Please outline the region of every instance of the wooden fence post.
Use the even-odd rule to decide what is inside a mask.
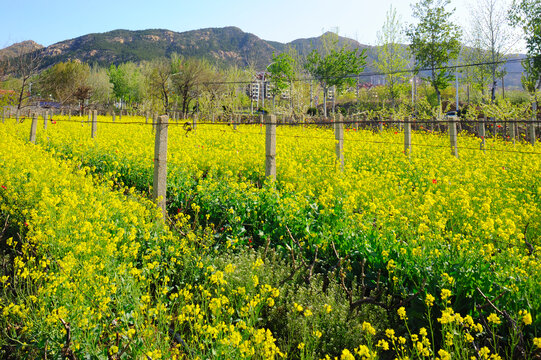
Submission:
[[[457,117],[455,116],[447,116],[448,125],[450,140],[451,148],[451,152],[455,157],[459,158],[457,146],[457,126],[456,121]]]
[[[343,152],[344,132],[344,118],[340,113],[337,117],[335,114],[334,128],[335,136],[335,146],[336,160],[340,167],[340,170],[343,171],[344,167],[344,156]]]
[[[241,123],[240,122],[240,115],[237,115],[236,120],[233,127],[234,130],[237,130],[237,124]]]
[[[266,153],[265,174],[267,178],[271,178],[272,180],[276,180],[276,115],[265,115],[266,131]]]
[[[486,133],[485,129],[486,115],[484,115],[483,120],[478,124],[479,128],[479,136],[481,139],[480,149],[484,151],[482,152],[486,152]]]
[[[514,145],[516,144],[516,125],[517,127],[516,117],[510,124],[509,131],[510,129],[510,137]]]
[[[122,121],[122,109],[120,109],[119,114],[119,121]]]
[[[44,124],[44,130],[46,130],[48,125],[48,111],[45,111],[44,116],[43,114]]]
[[[145,123],[148,124],[149,117],[149,113],[150,112],[146,111],[145,116]]]
[[[17,125],[20,121],[19,116],[20,118],[20,113],[18,109],[15,114],[16,120]]]
[[[404,154],[405,154],[409,156],[411,153],[411,119],[408,119],[404,124]]]
[[[168,132],[168,126],[169,120],[167,115],[158,116],[157,118],[155,138],[154,164],[153,187],[153,200],[161,209],[165,221],[167,213],[166,207],[167,173],[167,154]]]
[[[535,100],[532,104],[532,116],[530,126],[529,125],[530,131],[529,130],[530,142],[533,147],[535,145],[536,137],[536,131],[537,111],[537,103]]]
[[[32,119],[30,134],[29,140],[30,142],[35,144],[36,142],[36,135],[38,118],[37,114],[34,113]]]
[[[264,117],[263,113],[260,113],[260,133],[262,133],[262,129],[264,121]]]
[[[71,120],[71,107],[68,111],[68,120]]]
[[[97,110],[94,110],[92,113],[92,117],[91,134],[91,138],[93,138],[93,140],[96,136],[97,128]],[[90,113],[89,114],[90,116]]]

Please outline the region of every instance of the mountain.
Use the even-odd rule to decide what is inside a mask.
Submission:
[[[22,55],[33,51],[38,50],[43,48],[43,46],[33,41],[29,40],[27,41],[19,42],[0,50],[0,59],[14,57]]]
[[[242,67],[252,65],[259,69],[263,69],[271,62],[273,52],[277,54],[285,51],[290,47],[295,48],[301,56],[307,55],[313,46],[319,49],[323,47],[322,36],[306,39],[301,39],[285,44],[277,42],[263,40],[253,34],[247,33],[236,27],[225,27],[194,30],[180,33],[161,29],[156,29],[136,31],[120,30],[86,35],[54,44],[44,49],[46,56],[42,66],[47,67],[59,62],[76,59],[90,64],[94,63],[103,66],[131,61],[138,62],[165,56],[167,57],[174,53],[188,57],[194,57],[205,58],[219,65],[237,65]],[[348,38],[339,37],[339,45],[346,44],[354,48],[366,48],[368,47]]]
[[[4,56],[13,56],[23,51],[43,49],[45,56],[41,67],[46,68],[62,61],[77,60],[87,63],[105,66],[131,61],[138,62],[168,56],[174,53],[187,57],[205,58],[219,66],[236,65],[240,67],[254,66],[256,70],[263,70],[271,61],[273,53],[278,54],[294,48],[302,59],[313,49],[323,50],[325,46],[325,34],[318,37],[299,39],[286,43],[264,40],[252,34],[247,33],[236,27],[225,27],[223,28],[210,28],[188,31],[180,33],[162,29],[154,29],[137,31],[121,30],[90,34],[57,43],[45,48],[32,41],[28,41],[13,45],[0,51],[0,59]],[[365,49],[367,56],[367,67],[365,72],[371,73],[376,72],[373,65],[377,58],[377,47],[365,45],[347,37],[338,37],[338,46],[344,45],[361,50]],[[511,62],[506,65],[509,73],[505,80],[507,86],[520,86],[520,73],[522,69],[520,62]],[[362,77],[361,81],[380,83],[382,79],[375,77]],[[516,58],[516,54],[508,58]]]

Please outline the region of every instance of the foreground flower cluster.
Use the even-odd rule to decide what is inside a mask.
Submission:
[[[10,338],[27,344],[27,349],[66,349],[66,321],[72,328],[72,351],[113,356],[216,356],[224,358],[261,357],[317,358],[330,351],[331,357],[368,359],[391,353],[400,358],[454,358],[531,356],[539,345],[540,276],[541,180],[537,174],[541,168],[540,148],[527,145],[490,142],[486,154],[478,150],[478,140],[468,136],[460,137],[461,160],[451,157],[445,136],[415,133],[412,156],[403,156],[400,131],[393,130],[378,134],[366,131],[346,131],[345,168],[342,173],[335,167],[333,134],[325,129],[283,127],[278,129],[278,182],[266,185],[264,177],[264,138],[258,126],[239,127],[238,132],[224,125],[201,125],[192,132],[173,124],[169,131],[169,209],[182,236],[167,231],[151,204],[139,197],[151,188],[154,144],[150,125],[99,125],[98,139],[93,141],[87,124],[65,123],[59,117],[57,123],[38,134],[38,146],[25,145],[29,124],[6,124],[3,128],[2,190],[2,212],[17,220],[23,238],[8,238],[13,254],[13,276],[5,276],[4,289],[26,288],[16,304],[11,290],[4,291],[2,309]],[[269,277],[266,260],[254,258],[243,268],[238,261],[214,261],[222,252],[260,246],[273,249],[297,262],[305,258],[307,274],[335,272],[342,298],[338,303],[317,304],[282,290],[283,282]],[[356,338],[338,350],[329,350],[329,342],[338,341],[332,319],[350,318],[356,300],[370,302],[389,310],[379,320],[359,313]],[[276,324],[285,315],[290,333],[282,334]],[[362,292],[354,292],[362,275]]]

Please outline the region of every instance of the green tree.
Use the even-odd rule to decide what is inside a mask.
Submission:
[[[330,49],[327,55],[322,56],[316,49],[312,50],[308,55],[305,62],[304,67],[307,72],[318,81],[324,92],[324,116],[327,116],[326,102],[329,88],[335,86],[339,93],[346,85],[354,86],[356,82],[356,75],[360,73],[364,68],[366,64],[366,56],[364,48],[358,55],[358,49],[348,50],[343,46],[340,50]]]
[[[273,97],[273,106],[275,99],[276,95],[282,94],[285,89],[290,88],[293,80],[295,76],[295,60],[287,53],[283,53],[277,56],[276,57],[273,52],[272,60],[271,64],[266,68],[269,73],[268,80],[269,78],[271,86],[270,91]]]
[[[445,7],[450,3],[450,0],[420,0],[417,4],[413,5],[413,16],[420,21],[417,25],[412,25],[406,30],[406,34],[410,41],[410,48],[415,60],[415,69],[418,71],[425,69],[430,71],[430,75],[427,79],[433,87],[436,93],[438,102],[438,108],[441,109],[441,91],[447,87],[452,79],[452,75],[448,69],[442,69],[451,61],[458,57],[460,49],[460,41],[461,32],[459,27],[451,22],[450,18],[454,11],[446,11]]]
[[[107,73],[109,77],[109,80],[113,86],[113,94],[116,100],[120,101],[124,104],[129,104],[136,103],[141,101],[142,89],[143,82],[139,70],[135,64],[131,63],[125,63],[118,66],[118,67],[112,64]]]
[[[396,10],[391,6],[386,15],[386,20],[381,30],[377,35],[378,40],[377,59],[375,66],[377,70],[385,74],[386,82],[386,87],[388,91],[388,95],[394,109],[396,104],[396,100],[399,96],[399,88],[398,84],[404,81],[407,76],[405,72],[409,63],[407,48],[400,44],[403,40],[401,36],[402,31],[402,27]]]
[[[533,93],[537,90],[541,89],[541,0],[514,0],[511,9],[509,16],[510,22],[512,26],[519,27],[523,30],[527,48],[527,53],[528,57],[524,59],[522,63],[527,73],[523,77],[522,82],[525,89],[531,93]]]
[[[39,75],[39,79],[37,84],[42,96],[46,97],[51,96],[63,105],[68,104],[87,99],[90,97],[90,88],[87,82],[90,73],[90,69],[88,65],[77,61],[59,62]]]

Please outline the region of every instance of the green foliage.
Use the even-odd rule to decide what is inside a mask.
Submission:
[[[421,0],[413,6],[413,16],[420,21],[416,26],[412,25],[407,29],[406,33],[411,43],[410,48],[416,62],[415,69],[418,71],[422,69],[426,69],[430,70],[430,75],[428,79],[436,91],[439,103],[441,99],[440,94],[441,90],[447,87],[453,76],[448,69],[440,69],[444,66],[447,65],[449,61],[457,58],[460,48],[460,28],[451,22],[450,18],[453,12],[446,11],[445,6],[449,4],[451,0]]]
[[[385,74],[386,82],[386,87],[388,91],[388,96],[394,106],[395,102],[399,96],[400,90],[398,84],[406,79],[407,75],[404,71],[407,67],[409,63],[409,55],[406,48],[400,44],[401,40],[400,36],[401,30],[401,25],[396,10],[391,6],[386,15],[386,20],[380,32],[378,32],[378,42],[380,46],[377,51],[378,58],[375,66],[377,70]]]
[[[266,68],[269,73],[269,78],[271,85],[270,91],[273,96],[280,95],[284,90],[290,86],[295,76],[295,72],[296,62],[289,53],[283,53],[277,56],[275,56],[273,52],[272,60],[271,64]]]
[[[513,26],[517,26],[521,27],[524,33],[529,58],[525,59],[522,63],[526,71],[526,75],[523,78],[522,82],[525,89],[532,93],[537,89],[541,89],[541,0],[514,0],[509,16],[510,22]]]
[[[308,56],[304,65],[305,70],[318,81],[324,91],[325,103],[329,87],[335,86],[339,93],[346,85],[353,86],[356,82],[356,78],[351,76],[361,73],[366,64],[366,56],[364,48],[358,55],[358,49],[348,50],[344,47],[339,50],[331,49],[327,55],[322,56],[316,49],[312,50]],[[326,117],[326,106],[324,106],[324,114]]]
[[[75,61],[68,61],[59,63],[40,74],[37,85],[42,97],[46,98],[50,95],[56,100],[63,104],[67,104],[72,103],[76,100],[83,100],[88,98],[89,90],[87,83],[90,72],[90,67],[86,64]]]
[[[113,86],[113,94],[116,100],[120,100],[128,103],[129,104],[133,102],[139,102],[142,96],[141,91],[141,78],[139,70],[134,63],[127,63],[117,66],[111,65],[107,73],[109,77],[109,80]]]

